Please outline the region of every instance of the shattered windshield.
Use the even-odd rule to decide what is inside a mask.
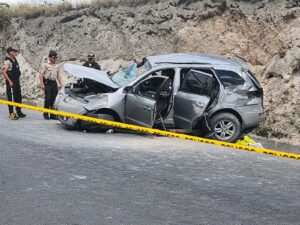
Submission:
[[[120,70],[112,75],[111,78],[112,81],[120,86],[126,86],[136,79],[138,77],[143,74],[149,70],[150,70],[151,66],[147,63],[139,67],[137,63],[134,63],[132,64],[126,68]]]

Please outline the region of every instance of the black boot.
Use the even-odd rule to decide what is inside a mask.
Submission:
[[[43,113],[43,116],[45,120],[49,120],[50,118],[49,119],[49,114],[47,113]]]
[[[19,118],[23,118],[26,117],[26,114],[25,114],[20,111],[18,112],[17,113]]]
[[[53,120],[57,120],[57,117],[54,115],[50,114],[50,119]]]

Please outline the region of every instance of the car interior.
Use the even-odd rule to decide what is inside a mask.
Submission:
[[[163,119],[167,116],[170,111],[172,107],[172,101],[173,95],[172,95],[174,76],[175,78],[175,71],[172,69],[167,69],[163,70],[157,71],[151,74],[147,79],[143,81],[136,87],[134,93],[142,97],[150,98],[151,99],[156,100],[156,122],[163,122]]]

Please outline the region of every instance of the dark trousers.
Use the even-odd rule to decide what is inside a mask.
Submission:
[[[58,94],[58,90],[56,81],[51,81],[49,80],[45,82],[45,101],[44,108],[51,109],[52,109],[57,95]]]
[[[8,101],[13,101],[17,103],[22,103],[22,99],[21,88],[19,79],[15,80],[12,80],[13,84],[13,87],[11,88],[9,84],[6,80],[6,92]],[[8,106],[10,115],[12,112],[13,114],[13,106]],[[22,112],[20,111],[22,110],[18,107],[16,107],[17,114],[18,113]],[[11,89],[12,89],[13,89],[13,93],[12,93]],[[11,95],[13,94],[13,96]]]

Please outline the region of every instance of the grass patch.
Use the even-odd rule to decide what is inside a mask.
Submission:
[[[269,128],[260,126],[258,127],[254,130],[254,133],[258,135],[258,136],[267,137],[265,138],[269,137],[269,135],[272,130]]]
[[[55,16],[67,11],[72,10],[87,8],[93,9],[106,8],[116,7],[121,5],[126,6],[132,7],[148,3],[149,2],[159,2],[159,0],[92,0],[88,2],[86,1],[76,1],[76,3],[66,0],[62,0],[62,3],[58,4],[42,3],[44,4],[30,4],[24,3],[10,6],[7,10],[8,14],[12,17],[23,17],[27,19],[40,17],[41,16]]]
[[[276,138],[280,138],[278,139],[285,137],[287,137],[287,134],[284,133],[279,131],[273,130],[271,132],[271,136]]]
[[[53,4],[46,4],[46,3],[38,5],[39,4],[33,5],[35,4],[21,4],[14,6],[10,7],[10,13],[11,17],[23,17],[27,19],[40,17],[41,15],[50,16],[57,15],[63,12],[68,11],[73,9],[72,3],[65,1],[63,3],[59,4],[51,5]]]
[[[4,29],[10,22],[11,18],[10,10],[9,9],[6,5],[1,5],[0,3],[0,30]]]
[[[253,131],[256,135],[267,138],[271,137],[280,138],[278,139],[285,137],[289,136],[288,135],[280,131],[274,129],[274,130],[271,128],[260,126]]]

